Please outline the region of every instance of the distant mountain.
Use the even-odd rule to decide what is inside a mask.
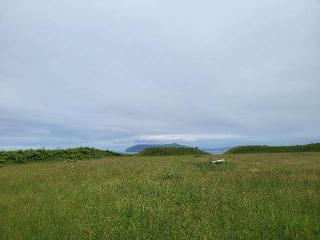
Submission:
[[[230,147],[223,147],[219,148],[200,148],[203,150],[207,152],[209,152],[213,154],[222,154],[226,152],[232,148]]]
[[[157,147],[171,147],[184,148],[188,146],[177,144],[178,143],[173,143],[171,144],[142,144],[133,146],[126,149],[125,152],[129,152],[131,153],[136,152],[140,152],[146,149],[146,148]]]

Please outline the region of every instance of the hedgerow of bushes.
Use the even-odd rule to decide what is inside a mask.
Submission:
[[[0,163],[24,163],[30,161],[53,160],[62,160],[69,159],[76,160],[85,159],[98,158],[108,156],[118,156],[121,154],[110,151],[86,147],[78,147],[80,148],[66,149],[49,150],[43,149],[33,149],[13,151],[0,151]]]
[[[265,145],[241,146],[230,149],[227,153],[233,154],[240,153],[276,153],[297,152],[320,152],[320,143],[315,143],[311,144],[302,145],[288,146],[269,146]]]

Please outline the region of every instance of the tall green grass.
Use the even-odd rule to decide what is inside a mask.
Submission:
[[[97,160],[86,160],[73,162],[61,161],[34,161],[19,165],[6,165],[0,169],[0,239],[11,240],[31,239],[35,240],[54,239],[228,239],[320,239],[320,153],[283,153],[281,154],[238,154],[221,156],[203,155],[199,157],[189,156],[156,157],[130,156],[109,157]],[[214,165],[209,161],[222,157],[226,159],[226,164]]]

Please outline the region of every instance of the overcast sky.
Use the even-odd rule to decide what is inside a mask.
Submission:
[[[119,0],[115,1],[95,0],[86,1],[74,0],[57,1],[53,0],[1,0],[0,7],[0,148],[57,147],[90,146],[119,150],[138,143],[169,143],[173,142],[211,148],[244,144],[296,144],[320,141],[320,0],[229,0],[225,1],[203,0],[194,1],[188,0]]]

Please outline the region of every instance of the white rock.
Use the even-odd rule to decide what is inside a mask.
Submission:
[[[218,159],[220,160],[215,160],[211,161],[212,163],[219,164],[225,163],[225,160],[223,159]]]

